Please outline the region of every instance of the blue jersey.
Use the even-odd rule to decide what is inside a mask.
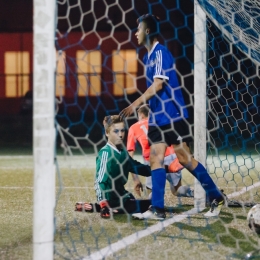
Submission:
[[[175,61],[171,53],[162,45],[157,42],[154,46],[152,50],[144,56],[144,62],[146,69],[147,87],[151,86],[155,78],[166,79],[162,89],[154,96],[149,100],[150,110],[149,125],[154,125],[161,126],[166,125],[171,123],[188,117],[188,113],[184,100],[175,69]]]

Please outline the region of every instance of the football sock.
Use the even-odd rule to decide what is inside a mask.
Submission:
[[[164,168],[158,168],[160,169],[153,170],[151,171],[152,179],[152,205],[157,208],[164,209],[164,198],[166,179],[166,172]]]
[[[198,163],[198,165],[193,171],[189,171],[193,174],[193,176],[197,178],[198,182],[199,181],[206,192],[206,195],[210,202],[211,202],[215,199],[218,201],[224,200],[221,192],[217,187],[211,178],[206,169],[201,163]]]

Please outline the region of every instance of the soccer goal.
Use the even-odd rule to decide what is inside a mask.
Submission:
[[[226,259],[234,257],[240,258],[259,247],[259,237],[247,227],[246,217],[251,205],[260,203],[260,118],[259,114],[260,58],[260,5],[258,0],[243,1],[231,0],[145,0],[141,1],[101,0],[76,0],[44,1],[34,0],[34,55],[33,102],[34,206],[33,237],[34,259],[178,259],[201,259],[214,258]],[[165,202],[168,211],[166,220],[157,222],[135,221],[128,215],[123,214],[108,220],[101,219],[98,213],[74,212],[75,202],[96,202],[94,185],[96,154],[107,141],[102,124],[104,116],[117,114],[147,89],[142,59],[146,51],[138,45],[135,35],[137,17],[147,13],[153,13],[161,18],[161,31],[160,40],[171,52],[176,60],[176,69],[190,116],[187,123],[194,134],[194,144],[192,148],[195,158],[205,165],[215,183],[223,190],[230,202],[217,219],[206,219],[201,212],[206,208],[205,191],[186,169],[182,173],[182,183],[194,187],[194,198],[182,198],[174,196],[166,184]],[[128,127],[138,120],[135,113],[125,121]],[[133,183],[130,177],[125,188],[135,195]],[[142,157],[138,147],[134,158],[142,162]],[[140,198],[148,198],[145,189]]]

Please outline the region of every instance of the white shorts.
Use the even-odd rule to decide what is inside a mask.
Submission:
[[[177,157],[175,153],[174,154],[170,154],[164,157],[164,165],[169,166]]]
[[[173,173],[168,173],[166,174],[166,178],[169,182],[171,186],[177,186],[182,177],[182,174],[180,170],[179,172]]]
[[[182,177],[181,169],[180,171],[172,173],[166,173],[166,178],[170,184],[170,185],[177,186]],[[169,165],[176,157],[176,155],[174,154],[170,154],[170,155],[165,157],[164,159],[164,163],[165,165]],[[150,189],[152,189],[152,177],[150,176],[148,177],[146,177],[146,187]],[[146,165],[150,165],[149,161],[144,161],[145,166]]]

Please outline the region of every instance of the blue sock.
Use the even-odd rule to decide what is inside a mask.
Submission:
[[[166,176],[166,172],[164,168],[158,168],[160,169],[153,170],[151,171],[152,179],[152,205],[157,208],[164,209],[164,196],[165,192]]]
[[[198,166],[192,171],[190,172],[192,173],[194,177],[196,177],[198,181],[199,181],[206,192],[206,195],[210,202],[211,202],[215,199],[217,199],[217,201],[221,201],[223,198],[221,191],[219,190],[211,178],[204,166],[200,163],[198,163]]]

